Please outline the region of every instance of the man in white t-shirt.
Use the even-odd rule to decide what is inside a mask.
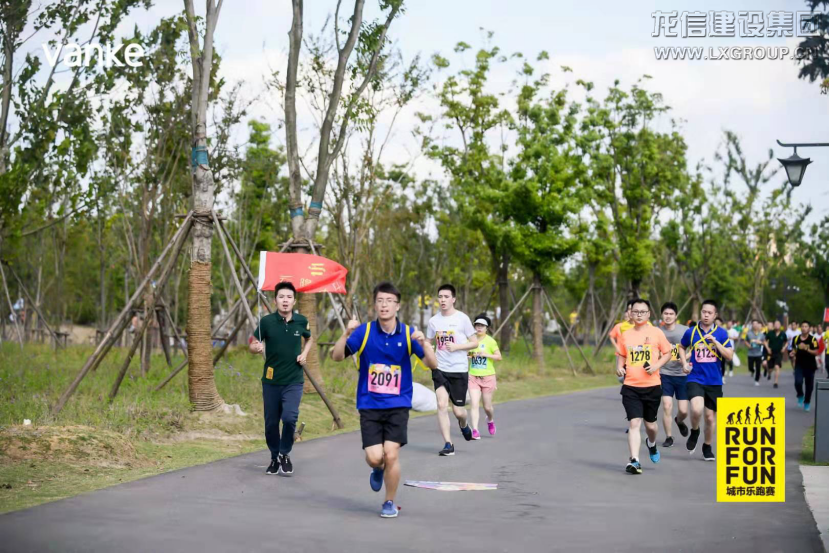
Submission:
[[[478,342],[472,322],[466,314],[455,309],[456,289],[450,284],[444,284],[438,290],[438,300],[441,311],[429,320],[427,331],[427,340],[436,340],[437,369],[432,370],[432,375],[438,407],[438,418],[439,426],[445,445],[438,455],[445,456],[455,455],[454,446],[450,437],[450,423],[448,413],[449,404],[452,403],[452,410],[459,423],[462,434],[467,441],[472,440],[472,432],[467,423],[466,399],[468,384],[468,351],[478,347]]]
[[[791,321],[785,333],[786,333],[788,346],[787,345],[788,356],[790,357],[791,365],[794,370],[794,357],[791,355],[792,349],[793,338],[800,335],[801,333],[799,329],[797,321]]]

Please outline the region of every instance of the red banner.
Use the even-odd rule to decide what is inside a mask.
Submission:
[[[823,321],[826,322],[830,322],[830,309],[826,308],[825,308],[824,312]]]
[[[348,270],[339,264],[326,258],[309,254],[281,253],[261,251],[260,256],[259,279],[259,290],[274,290],[276,285],[281,282],[291,282],[298,292],[311,293],[328,292],[342,294],[346,294],[345,284]]]

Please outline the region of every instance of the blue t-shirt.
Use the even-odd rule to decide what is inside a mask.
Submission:
[[[404,407],[411,408],[413,388],[412,383],[412,368],[404,325],[398,321],[395,332],[387,335],[377,321],[372,321],[369,338],[360,357],[359,374],[356,395],[356,409],[387,409]],[[365,337],[367,325],[363,324],[351,334],[347,341],[345,354],[349,356],[358,352]],[[423,359],[424,353],[422,346],[416,340],[411,340],[412,353]],[[409,328],[410,335],[414,332],[414,328]]]
[[[714,326],[707,333],[696,325],[688,329],[684,334],[681,340],[681,346],[686,350],[693,345],[692,369],[686,382],[695,382],[702,385],[723,385],[721,370],[723,359],[714,345],[704,343],[702,339],[706,334],[710,334],[725,347],[732,348],[734,347],[728,336],[728,332],[721,327]]]

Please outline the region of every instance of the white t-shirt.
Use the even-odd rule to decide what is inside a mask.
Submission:
[[[475,330],[468,316],[462,312],[456,310],[453,315],[445,316],[440,313],[432,317],[429,321],[426,335],[429,340],[436,338],[437,345],[436,352],[439,370],[454,373],[468,373],[468,351],[464,350],[451,352],[446,349],[446,345],[450,342],[460,345],[469,342],[468,337],[475,336]]]
[[[728,330],[728,336],[733,342],[734,344],[740,338],[740,334],[737,329],[733,327],[733,328]]]
[[[800,335],[802,331],[798,330],[787,329],[785,333],[787,337],[787,342],[788,344],[787,349],[788,351],[792,351],[792,339],[796,336]]]

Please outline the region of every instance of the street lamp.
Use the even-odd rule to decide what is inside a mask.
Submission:
[[[778,144],[783,147],[794,147],[793,155],[787,158],[777,158],[786,171],[789,183],[794,187],[800,186],[807,167],[813,161],[809,158],[801,158],[797,153],[797,147],[828,147],[828,143],[801,143],[785,144],[777,140]]]

